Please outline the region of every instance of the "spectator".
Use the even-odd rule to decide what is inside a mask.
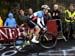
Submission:
[[[53,8],[51,12],[51,15],[53,19],[61,19],[61,12],[60,12],[58,4],[54,4]]]
[[[72,34],[72,32],[75,36],[75,14],[74,5],[72,4],[70,4],[69,9],[65,10],[65,16],[66,28],[67,34],[69,30],[73,29],[71,30],[74,30],[70,33]],[[71,29],[70,28],[71,25]]]
[[[28,19],[32,17],[31,14],[32,16],[33,12],[32,8],[30,8],[28,9],[28,13],[27,17]]]
[[[7,17],[6,20],[4,24],[4,26],[9,26],[7,27],[15,28],[16,26],[16,21],[13,15],[13,13],[9,13],[8,15],[8,19]]]
[[[23,26],[24,24],[25,22],[26,24],[27,19],[26,21],[26,17],[24,13],[25,13],[24,10],[21,9],[20,8],[18,17],[17,22],[19,26]]]
[[[30,16],[31,14],[32,16],[33,12],[32,7],[31,9],[30,7],[28,11]]]
[[[62,19],[62,13],[60,12],[58,4],[54,4],[53,8],[51,12],[52,19],[58,19]],[[60,23],[62,23],[58,20],[57,20],[58,30],[59,31],[61,31],[61,27],[60,29],[61,26]]]
[[[3,21],[0,15],[0,27],[4,26],[3,25]]]

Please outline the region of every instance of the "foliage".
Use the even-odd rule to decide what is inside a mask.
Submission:
[[[38,10],[42,4],[48,4],[49,6],[53,4],[53,3],[57,3],[61,4],[60,9],[63,11],[65,10],[65,8],[62,4],[67,5],[71,2],[75,3],[74,2],[75,0],[0,0],[0,14],[2,15],[3,19],[5,19],[7,14],[10,10],[15,14],[17,14],[18,10],[21,8],[25,10],[26,10],[31,7],[34,11]]]

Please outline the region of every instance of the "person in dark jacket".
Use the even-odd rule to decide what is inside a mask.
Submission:
[[[53,19],[61,19],[61,12],[60,12],[58,4],[54,4],[53,8],[51,12],[51,15]]]
[[[17,17],[17,22],[19,26],[23,26],[27,21],[26,17],[24,13],[25,13],[23,9],[20,9],[19,12],[18,19]]]
[[[60,19],[61,21],[62,17],[62,14],[60,10],[59,11],[59,7],[58,4],[54,4],[53,7],[53,8],[50,13],[51,13],[52,19],[56,19]],[[60,26],[61,28],[60,23],[62,23],[58,20],[57,20],[58,30],[59,31],[61,31],[61,29]]]
[[[33,12],[33,9],[31,8],[28,9],[28,14],[27,16],[28,22],[32,16]]]

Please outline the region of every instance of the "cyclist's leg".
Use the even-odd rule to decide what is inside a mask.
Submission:
[[[39,41],[37,41],[37,35],[39,34],[40,30],[40,29],[37,24],[36,24],[33,22],[34,23],[30,22],[28,24],[31,29],[35,29],[33,35],[33,37],[31,41],[35,43],[39,43]],[[32,32],[33,32],[33,31],[32,30]]]
[[[35,27],[35,31],[34,32],[37,37],[39,37],[39,33],[41,29],[40,28],[40,27],[36,25]]]
[[[30,33],[34,34],[32,33],[34,33],[34,29],[30,29]]]
[[[30,28],[28,32],[28,37],[31,39],[33,35],[34,31],[34,29]]]
[[[37,25],[33,28],[35,29],[33,36],[32,42],[39,43],[39,41],[37,41],[37,37],[39,36],[40,29]]]
[[[33,23],[29,22],[28,23],[29,29],[30,27],[29,33],[32,34],[34,33],[34,29],[35,25]]]

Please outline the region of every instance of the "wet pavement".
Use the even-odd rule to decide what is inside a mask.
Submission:
[[[29,46],[25,47],[25,52],[19,52],[15,50],[14,50],[13,46],[9,47],[10,46],[3,48],[5,49],[0,49],[0,56],[75,56],[75,39],[70,39],[66,42],[63,40],[58,40],[56,47],[55,47],[51,49],[45,49],[38,45]]]

